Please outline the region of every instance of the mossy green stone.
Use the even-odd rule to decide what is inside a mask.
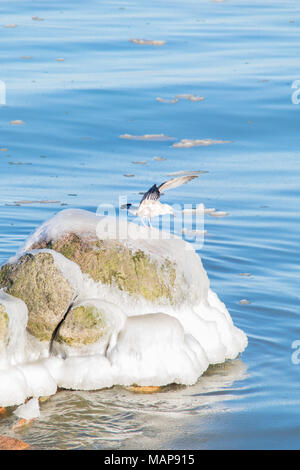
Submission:
[[[49,341],[53,331],[58,323],[62,318],[70,303],[73,294],[73,290],[69,283],[63,276],[61,272],[56,265],[52,254],[47,252],[41,252],[34,254],[28,253],[23,256],[15,263],[4,265],[0,271],[0,287],[6,287],[7,293],[24,301],[28,309],[28,321],[27,328],[29,332],[42,341]]]
[[[102,312],[94,306],[90,305],[86,305],[84,306],[78,306],[71,309],[59,330],[56,339],[59,343],[63,343],[75,347],[92,344],[99,340],[106,331],[106,323]]]
[[[77,263],[80,267],[83,273],[89,274],[96,282],[100,281],[105,284],[116,286],[121,290],[125,290],[132,295],[142,295],[144,298],[153,302],[165,298],[172,303],[174,300],[174,289],[176,277],[176,265],[166,258],[162,258],[161,262],[152,260],[149,255],[140,250],[135,251],[131,250],[117,240],[99,240],[85,239],[81,238],[75,234],[71,233],[65,235],[56,241],[43,242],[33,245],[30,249],[43,248],[48,248],[59,252],[69,259]]]

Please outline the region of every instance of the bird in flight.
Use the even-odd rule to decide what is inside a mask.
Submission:
[[[162,204],[160,201],[160,197],[164,191],[175,188],[184,184],[198,177],[198,175],[183,175],[185,176],[176,177],[171,179],[164,182],[158,186],[155,184],[144,194],[139,204],[140,205],[136,207],[131,204],[125,204],[121,206],[121,209],[127,209],[129,212],[138,217],[141,218],[143,225],[146,226],[145,219],[147,219],[150,227],[152,227],[151,222],[151,218],[156,216],[170,214],[175,216],[174,211],[170,205],[166,204]]]

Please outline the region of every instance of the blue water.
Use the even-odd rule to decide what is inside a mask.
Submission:
[[[95,211],[102,202],[117,204],[121,195],[138,202],[139,192],[165,180],[170,172],[186,170],[205,170],[198,180],[168,193],[164,200],[171,204],[203,204],[229,213],[225,218],[205,217],[206,236],[203,248],[199,252],[213,288],[228,308],[236,325],[245,331],[249,339],[248,347],[239,359],[209,369],[194,387],[169,387],[164,392],[142,396],[119,388],[96,392],[78,392],[62,391],[41,406],[41,419],[21,433],[11,431],[16,418],[10,412],[0,420],[0,433],[21,438],[36,448],[49,449],[91,448],[96,449],[276,449],[299,448],[300,432],[299,364],[292,362],[293,341],[300,339],[299,312],[299,199],[300,191],[299,124],[300,106],[292,102],[293,82],[299,78],[300,6],[297,0],[226,0],[220,3],[207,0],[51,1],[10,0],[1,4],[0,44],[1,58],[0,80],[6,84],[6,105],[0,106],[0,150],[0,185],[0,264],[15,253],[29,234],[42,222],[62,209],[76,207]],[[125,140],[118,137],[126,133],[134,135],[163,134],[177,138],[226,140],[232,143],[182,149],[172,147],[172,141]],[[157,102],[157,96],[168,100],[185,93],[203,96],[206,100],[197,102],[181,100],[173,104]],[[167,41],[163,46],[139,45],[128,41],[134,38]],[[9,124],[15,120],[23,120],[21,125]],[[132,164],[146,159],[147,165]],[[239,304],[242,299],[249,300],[249,304]],[[156,155],[166,160],[152,160]]]

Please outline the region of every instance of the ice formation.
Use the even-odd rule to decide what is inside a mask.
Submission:
[[[127,134],[123,134],[118,137],[125,139],[140,140],[158,141],[162,141],[175,140],[175,138],[161,134],[155,134],[135,135]]]
[[[172,147],[179,148],[188,148],[198,146],[207,146],[216,144],[220,144],[231,143],[231,141],[215,140],[209,138],[207,139],[183,139],[180,141],[173,144]]]
[[[202,101],[206,98],[199,96],[198,96],[191,94],[179,94],[181,95],[176,95],[175,98],[171,99],[167,99],[159,97],[156,98],[156,101],[160,102],[165,103],[173,104],[178,102],[180,100],[186,100],[194,102]]]
[[[40,415],[39,403],[38,398],[31,398],[28,402],[18,407],[14,412],[15,415],[22,419],[30,420],[36,418],[38,418]]]
[[[137,39],[129,39],[129,42],[131,42],[134,44],[145,45],[162,46],[166,43],[165,42],[164,40],[155,40]]]
[[[210,365],[236,358],[247,346],[247,336],[234,325],[226,307],[209,287],[209,281],[200,258],[190,245],[178,237],[164,238],[158,230],[138,226],[125,220],[99,216],[85,210],[63,210],[39,227],[28,239],[20,251],[8,261],[13,265],[20,263],[26,253],[32,261],[39,254],[50,256],[55,266],[76,295],[76,301],[73,307],[74,315],[87,307],[101,313],[101,336],[95,341],[81,345],[55,340],[53,354],[49,356],[49,341],[43,341],[31,334],[26,327],[30,312],[25,302],[7,293],[6,288],[0,289],[0,304],[8,316],[9,341],[4,350],[0,351],[0,406],[21,405],[30,397],[48,396],[54,394],[58,387],[82,390],[93,390],[116,385],[164,385],[175,383],[193,385]],[[72,260],[51,248],[31,249],[44,244],[58,242],[71,233],[81,241],[85,249],[89,240],[109,240],[117,238],[124,248],[136,259],[145,256],[140,262],[143,270],[149,267],[150,276],[154,277],[151,268],[167,257],[169,261],[168,272],[165,264],[161,265],[161,273],[176,273],[171,280],[170,289],[160,292],[153,300],[144,289],[143,278],[138,278],[138,285],[143,295],[129,291],[125,280],[121,277],[122,288],[115,283],[98,281]],[[73,334],[74,326],[71,321],[66,336]],[[72,317],[68,313],[65,322]]]
[[[224,217],[228,215],[228,212],[222,211],[214,211],[208,214],[211,216],[216,217]]]
[[[11,123],[9,124],[14,125],[22,125],[25,123],[21,120],[13,120],[9,122]]]

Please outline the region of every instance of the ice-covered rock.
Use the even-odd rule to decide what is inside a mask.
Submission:
[[[226,307],[209,287],[209,280],[199,257],[190,244],[175,236],[165,236],[163,232],[111,217],[105,217],[81,210],[65,210],[48,220],[31,235],[22,248],[0,271],[0,345],[0,406],[24,403],[25,398],[56,393],[57,386],[66,388],[89,390],[117,385],[166,385],[170,383],[193,384],[209,365],[223,362],[227,359],[233,359],[247,347],[247,336],[235,326]],[[49,357],[49,342],[53,331],[57,331],[53,345],[53,355]]]
[[[49,248],[63,254],[67,258],[77,263],[80,267],[83,273],[89,274],[94,281],[117,286],[120,290],[124,290],[133,295],[141,295],[147,299],[152,301],[159,298],[165,298],[173,301],[176,288],[176,268],[167,257],[163,257],[159,262],[151,259],[145,251],[138,249],[134,251],[118,240],[103,240],[81,237],[74,233],[67,233],[57,240],[44,241],[35,243],[31,248]]]
[[[83,210],[65,210],[43,225],[26,243],[25,250],[42,249],[50,249],[60,253],[80,266],[82,272],[87,274],[96,282],[116,287],[120,290],[137,297],[141,296],[152,302],[179,304],[187,299],[200,298],[203,290],[208,286],[208,280],[200,259],[193,250],[185,249],[185,243],[180,239],[173,238],[166,240],[158,236],[161,232],[153,230],[149,233],[148,229],[111,217],[104,218]],[[202,281],[197,290],[193,288],[200,276]],[[193,264],[193,270],[187,270],[189,264]]]

